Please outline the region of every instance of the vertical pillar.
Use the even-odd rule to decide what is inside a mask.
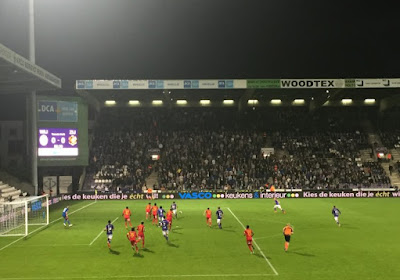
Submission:
[[[37,100],[36,91],[32,91],[31,96],[31,107],[30,118],[31,120],[30,124],[31,130],[30,128],[31,148],[32,153],[31,156],[31,167],[32,177],[31,175],[32,182],[31,182],[35,190],[33,195],[38,195],[38,178],[37,148],[38,150],[37,141]],[[35,44],[34,21],[34,0],[29,0],[29,60],[35,65]]]

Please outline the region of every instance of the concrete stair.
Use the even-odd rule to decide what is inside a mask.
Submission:
[[[363,162],[371,162],[375,161],[375,155],[373,154],[372,158],[371,155],[372,149],[362,149],[364,150],[360,150],[360,155],[362,163]]]
[[[158,172],[153,171],[146,180],[146,186],[149,188],[153,188],[154,185],[157,185],[158,187]]]
[[[395,186],[400,187],[400,175],[394,167],[394,162],[382,162],[381,165],[385,171],[387,176],[390,178],[391,182],[392,185]],[[393,166],[393,170],[392,175],[390,175],[389,166],[391,165]]]
[[[368,141],[371,145],[372,146],[373,146],[375,142],[376,144],[377,142],[378,146],[383,146],[382,143],[381,139],[379,135],[375,133],[368,133]]]
[[[395,162],[400,161],[400,149],[391,149],[390,151],[392,155],[393,162]]]
[[[11,196],[13,200],[19,199],[20,193],[21,195],[21,190],[17,189],[14,187],[8,186],[10,185],[3,183],[1,180],[0,182],[0,201],[7,201],[10,196]]]
[[[274,154],[276,158],[281,159],[285,156],[288,158],[290,156],[288,152],[284,150],[279,149],[275,149]]]

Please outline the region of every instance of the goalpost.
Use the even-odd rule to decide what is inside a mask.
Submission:
[[[0,203],[0,237],[7,236],[26,236],[38,229],[49,224],[49,203],[48,195],[41,195],[43,196],[27,197],[22,200],[11,202],[6,202]]]

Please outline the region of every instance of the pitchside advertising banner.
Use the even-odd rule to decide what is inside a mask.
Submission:
[[[364,79],[360,78],[342,79],[333,79],[326,78],[322,79],[235,79],[193,80],[76,80],[76,90],[103,90],[116,89],[120,90],[135,89],[220,89],[275,89],[279,88],[286,89],[310,89],[349,88],[400,88],[400,78],[396,78]]]
[[[120,90],[129,89],[247,89],[247,80],[229,79],[216,79],[214,80],[76,80],[76,89],[95,90],[122,89]]]
[[[211,191],[191,192],[161,193],[146,194],[138,193],[92,193],[66,194],[61,196],[61,200],[136,200],[159,199],[169,199],[173,200],[178,199],[192,200],[217,199],[268,199],[277,198],[281,199],[285,198],[289,199],[304,198],[385,198],[400,197],[400,191],[392,190],[387,190],[339,191],[300,191],[291,191],[265,192],[267,191],[239,192],[230,191],[226,192],[215,192]]]
[[[344,88],[345,86],[345,80],[343,79],[282,79],[280,80],[281,84],[281,88],[313,88]]]
[[[38,121],[48,121],[71,122],[78,122],[78,103],[76,102],[61,101],[53,100],[39,100],[38,103]]]

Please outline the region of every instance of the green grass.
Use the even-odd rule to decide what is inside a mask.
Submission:
[[[13,237],[0,237],[0,279],[142,279],[184,279],[323,279],[397,279],[400,275],[400,243],[397,239],[399,228],[400,201],[396,199],[282,199],[282,206],[287,210],[287,214],[273,213],[273,200],[176,200],[179,210],[183,211],[178,220],[174,220],[169,244],[164,240],[161,230],[145,220],[147,250],[135,256],[127,239],[121,211],[127,206],[132,210],[134,227],[144,219],[146,201],[135,201],[63,202],[52,207],[50,221],[60,218],[62,209],[68,203],[70,207],[70,219],[73,224],[72,228],[64,228],[62,220],[51,223],[48,227],[18,241],[7,248],[3,247],[19,238]],[[249,224],[255,233],[255,241],[279,275],[275,275],[273,270],[260,251],[253,255],[249,253],[241,225],[231,213],[228,207],[244,225]],[[207,228],[203,211],[209,206],[214,212],[219,205],[225,213],[222,231],[215,225],[216,219],[213,215],[213,228]],[[117,218],[111,252],[107,248],[105,232],[90,245],[103,229],[109,219],[113,220]],[[295,227],[289,251],[285,254],[282,228],[288,221]],[[342,227],[337,227],[331,214],[331,209],[334,204],[342,211]],[[158,205],[168,208],[172,200],[156,200]],[[71,213],[85,206],[82,210]]]

